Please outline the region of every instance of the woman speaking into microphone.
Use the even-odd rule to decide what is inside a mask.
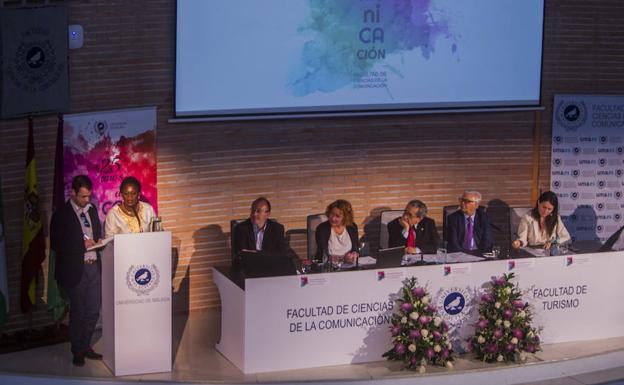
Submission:
[[[153,207],[149,204],[139,200],[141,190],[141,186],[138,180],[134,177],[128,176],[121,181],[120,190],[122,201],[112,207],[107,214],[105,224],[105,237],[108,238],[118,234],[148,232],[151,221],[156,217]]]

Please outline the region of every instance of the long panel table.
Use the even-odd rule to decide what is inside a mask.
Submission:
[[[394,303],[405,279],[414,276],[430,292],[430,301],[450,326],[456,339],[454,348],[460,352],[464,347],[462,341],[474,332],[480,295],[489,284],[491,277],[513,272],[526,300],[534,307],[534,326],[542,327],[541,337],[543,344],[624,336],[624,309],[619,300],[624,290],[624,251],[551,257],[496,260],[480,262],[364,270],[290,276],[246,279],[243,289],[232,280],[228,269],[213,268],[213,278],[220,292],[222,308],[221,339],[215,347],[244,373],[252,373],[383,360],[382,354],[390,348],[389,321],[394,309]]]

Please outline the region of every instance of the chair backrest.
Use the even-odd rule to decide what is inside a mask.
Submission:
[[[235,219],[230,221],[230,225],[231,245],[231,255],[232,265],[236,264],[235,263],[236,257],[235,249],[234,244],[235,246],[235,229],[237,225],[245,221],[247,219],[245,218],[243,219]]]
[[[522,217],[529,212],[533,208],[529,207],[509,207],[509,224],[510,238],[512,242],[517,238],[517,233],[519,224]]]
[[[445,206],[443,208],[443,219],[442,234],[442,238],[443,242],[447,242],[446,236],[447,238],[447,220],[448,216],[460,208],[459,207],[456,203],[455,205],[451,205]]]
[[[389,236],[387,227],[389,222],[390,222],[403,214],[404,210],[387,210],[381,212],[380,224],[379,245],[379,249],[384,249],[388,248],[388,244]]]
[[[318,225],[327,220],[327,216],[324,214],[316,214],[307,216],[307,250],[309,258],[314,258],[317,250],[316,243],[316,238],[315,236]]]

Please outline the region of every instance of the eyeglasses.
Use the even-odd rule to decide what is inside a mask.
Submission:
[[[253,212],[258,214],[269,213],[271,212],[269,210],[255,209]]]
[[[477,201],[476,200],[472,200],[464,198],[460,198],[460,202],[466,204],[473,203],[477,203]]]
[[[80,215],[80,217],[83,221],[84,226],[87,227],[91,227],[91,226],[84,212],[81,212]]]

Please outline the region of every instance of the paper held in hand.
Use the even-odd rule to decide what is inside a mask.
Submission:
[[[110,237],[108,238],[100,239],[96,244],[86,249],[87,251],[91,251],[96,250],[105,246],[114,239],[114,237]]]

